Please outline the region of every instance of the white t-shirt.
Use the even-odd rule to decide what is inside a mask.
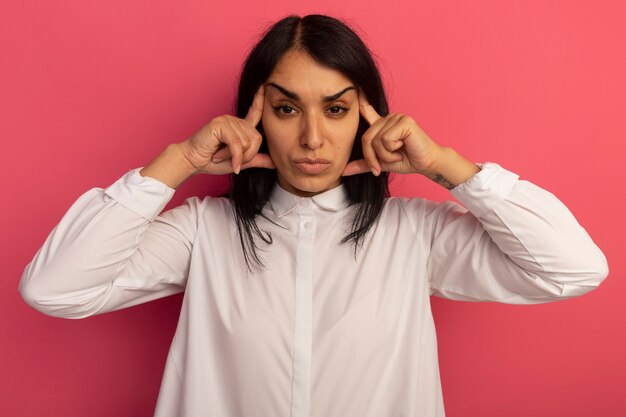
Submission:
[[[141,176],[137,167],[105,189],[93,188],[85,193],[72,205],[25,270],[18,288],[28,304],[47,315],[70,318],[80,318],[115,310],[185,291],[179,322],[169,351],[155,413],[156,417],[256,416],[326,417],[367,416],[444,417],[444,409],[439,373],[436,335],[430,304],[430,295],[465,301],[492,301],[515,304],[543,303],[578,296],[595,289],[608,274],[607,260],[566,207],[551,194],[493,163],[483,163],[481,171],[450,192],[465,208],[454,202],[437,203],[418,198],[389,198],[355,258],[353,245],[338,243],[348,233],[352,211],[342,185],[311,198],[298,197],[276,185],[263,212],[272,222],[259,217],[258,226],[272,235],[273,243],[259,252],[267,268],[260,272],[248,273],[229,199],[191,197],[179,206],[161,213],[176,191],[155,179]]]

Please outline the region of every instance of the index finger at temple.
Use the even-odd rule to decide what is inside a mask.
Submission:
[[[253,126],[257,125],[261,119],[263,110],[264,100],[264,85],[261,85],[258,89],[254,96],[253,101],[245,117],[245,120],[249,121]]]
[[[369,102],[363,90],[360,87],[359,92],[359,109],[361,114],[367,122],[371,125],[376,121],[382,117],[380,116]]]

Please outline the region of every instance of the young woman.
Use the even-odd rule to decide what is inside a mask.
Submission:
[[[271,27],[249,54],[241,73],[235,116],[217,116],[186,141],[170,145],[148,165],[128,172],[106,189],[90,189],[73,204],[25,270],[19,288],[27,304],[49,315],[70,318],[89,317],[185,291],[179,322],[167,360],[155,415],[159,416],[444,416],[434,325],[429,302],[430,295],[465,301],[493,301],[517,304],[544,303],[581,295],[595,289],[608,274],[605,257],[563,204],[551,194],[492,162],[476,165],[449,148],[438,145],[407,115],[389,112],[379,73],[365,45],[346,24],[325,15],[284,18]],[[417,198],[388,198],[387,172],[425,175],[448,189],[460,203],[436,203]],[[178,186],[194,174],[233,174],[229,198],[191,197],[180,206],[161,213]]]

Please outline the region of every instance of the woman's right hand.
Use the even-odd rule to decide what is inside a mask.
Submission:
[[[240,170],[252,167],[257,167],[273,169],[275,167],[269,155],[257,153],[263,138],[255,126],[261,121],[264,104],[264,87],[262,84],[257,91],[247,114],[244,119],[239,118],[229,115],[222,115],[214,118],[188,139],[180,143],[182,151],[187,159],[196,169],[196,174],[202,173],[218,175],[227,174],[233,172],[238,174]]]

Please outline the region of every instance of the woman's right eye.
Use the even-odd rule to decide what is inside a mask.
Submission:
[[[293,107],[286,105],[278,105],[280,106],[275,106],[274,109],[278,114],[284,115],[288,115],[293,114],[295,110]],[[280,110],[282,109],[283,111]]]

